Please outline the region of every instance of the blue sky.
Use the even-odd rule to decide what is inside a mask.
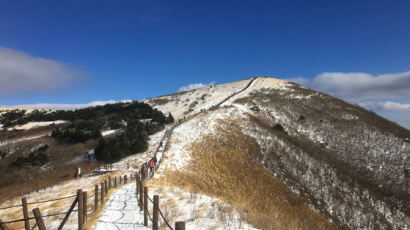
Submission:
[[[410,49],[410,1],[351,0],[337,1],[184,1],[93,0],[0,0],[0,104],[5,105],[33,104],[37,103],[80,104],[97,101],[146,98],[176,92],[180,87],[196,83],[223,83],[263,75],[295,80],[309,87],[321,90],[355,103],[359,103],[404,125],[410,127]],[[316,82],[323,74],[332,79],[336,75],[341,79],[351,79],[353,84],[366,82],[352,93],[350,85],[341,86],[335,81],[329,83],[332,87]],[[375,84],[382,77],[387,87]],[[360,95],[363,91],[372,92],[373,97]],[[376,87],[383,96],[374,96],[375,89],[370,87]],[[330,92],[339,86],[337,93]],[[367,75],[353,75],[360,72]]]

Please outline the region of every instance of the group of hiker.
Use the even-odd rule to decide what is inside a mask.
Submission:
[[[141,168],[141,174],[143,179],[147,179],[153,176],[155,171],[157,167],[157,159],[155,155],[153,158],[152,158],[148,161],[143,164]]]

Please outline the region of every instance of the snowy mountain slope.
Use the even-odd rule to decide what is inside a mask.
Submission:
[[[187,121],[175,129],[166,153],[166,160],[160,173],[164,176],[176,171],[188,171],[194,162],[192,146],[202,141],[204,137],[217,137],[222,135],[214,131],[221,126],[221,121],[235,121],[242,134],[256,141],[260,150],[256,156],[258,163],[289,188],[293,193],[304,200],[308,206],[326,216],[338,226],[351,229],[410,229],[409,213],[410,147],[407,139],[410,135],[409,131],[370,112],[326,95],[281,80],[269,78],[257,78],[248,89],[230,99],[215,111],[207,111]],[[172,101],[168,101],[161,107],[167,113],[167,105],[178,105]],[[179,100],[178,97],[189,97],[177,94],[166,99]],[[186,107],[174,107],[178,109],[184,111]],[[200,95],[192,91],[190,95]],[[199,105],[207,105],[206,100]]]
[[[213,85],[185,92],[149,99],[141,100],[146,103],[147,103],[161,111],[168,113],[168,112],[172,113],[174,117],[178,119],[190,115],[195,114],[212,107],[215,106],[229,96],[233,94],[238,92],[246,87],[252,79],[248,79],[246,80],[229,83],[217,85]]]
[[[410,229],[410,172],[410,154],[409,131],[370,112],[342,101],[279,79],[260,77],[258,78],[212,86],[166,96],[143,100],[165,113],[171,112],[174,117],[185,121],[175,127],[167,145],[163,147],[161,166],[153,181],[149,181],[150,195],[159,194],[165,208],[170,207],[168,214],[174,220],[188,222],[188,229],[400,229]],[[147,152],[126,158],[114,164],[114,169],[124,173],[138,170],[143,161],[148,160],[157,149],[165,131],[152,135]],[[103,179],[97,176],[69,182],[28,196],[30,200],[46,199],[55,194],[62,196],[67,192],[80,187],[91,190],[94,182]],[[134,202],[126,194],[133,190],[130,185],[117,193],[112,200],[125,198],[121,202]],[[19,203],[19,197],[0,206],[1,207]],[[58,220],[49,219],[46,225],[54,227]],[[47,213],[54,211],[46,206],[40,206]],[[132,222],[141,217],[131,216],[128,222]],[[69,225],[75,228],[76,224],[73,220]],[[19,214],[10,212],[10,218]],[[106,218],[109,213],[100,217]]]

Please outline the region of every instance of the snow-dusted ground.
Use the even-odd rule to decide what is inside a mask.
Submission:
[[[185,221],[187,225],[187,229],[255,229],[243,220],[235,209],[219,200],[200,194],[194,194],[180,190],[175,188],[165,187],[160,188],[154,185],[150,189],[149,196],[159,194],[162,199],[160,203],[166,203],[160,208],[169,214],[168,221],[172,223],[176,221]],[[186,146],[196,141],[206,134],[214,130],[213,126],[217,125],[217,120],[225,118],[234,114],[238,115],[241,111],[234,107],[229,109],[230,113],[221,112],[217,111],[209,112],[205,115],[200,115],[183,123],[175,128],[173,131],[170,129],[165,132],[164,138],[158,150],[157,158],[161,163],[161,171],[163,172],[169,169],[176,169],[181,168],[189,162],[189,152]],[[137,202],[135,194],[135,184],[130,184],[119,190],[111,197],[106,209],[102,215],[97,221],[97,224],[94,229],[146,229],[140,224],[143,219],[143,214],[137,210]],[[200,110],[208,108],[221,102],[226,98],[226,93],[223,97],[214,97],[220,100],[216,100],[201,105]],[[230,207],[232,212],[221,211],[222,207]],[[168,151],[164,150],[169,138],[172,140],[168,144]],[[156,178],[161,177],[161,174],[156,174]],[[242,88],[250,82],[246,81]],[[238,87],[234,93],[242,89]],[[167,205],[170,202],[176,205]]]
[[[104,136],[110,135],[115,133],[119,130],[117,129],[115,130],[108,130],[101,132],[101,135]]]
[[[150,195],[159,194],[160,198],[161,210],[168,213],[172,221],[186,221],[188,229],[254,229],[240,219],[240,215],[234,210],[229,213],[218,212],[218,207],[229,206],[221,201],[201,194],[193,194],[174,188],[161,188],[153,185],[150,189]],[[162,172],[168,169],[176,169],[181,168],[189,162],[190,154],[187,148],[190,144],[198,140],[205,135],[213,131],[219,119],[238,116],[249,111],[246,107],[233,107],[206,112],[186,121],[174,129],[171,137],[167,136],[159,150],[158,159],[162,159],[160,168]],[[172,96],[164,96],[171,102],[155,107],[166,113],[170,112],[178,119],[185,115],[194,101],[198,103],[192,107],[192,114],[197,113],[204,109],[207,109],[221,102],[229,96],[240,91],[247,86],[250,80],[246,80],[232,83],[198,89],[178,96],[178,101]],[[141,221],[141,213],[137,210],[135,196],[135,183],[131,183],[114,192],[107,204],[107,208],[99,218],[94,229],[117,229],[115,225],[120,229],[147,229],[139,225]],[[71,181],[39,192],[27,195],[29,202],[50,199],[74,194],[78,188],[92,192],[94,185],[100,183],[104,176],[95,176]],[[112,170],[118,171],[117,175],[138,171],[142,163],[153,157],[166,130],[150,136],[149,148],[146,152],[128,157],[114,164]],[[56,204],[45,204],[38,206],[44,214],[66,211],[72,200]],[[250,88],[256,87],[263,88],[273,83],[278,87],[285,87],[283,82],[274,80],[267,83],[265,79],[257,78]],[[51,230],[57,227],[62,217],[46,219],[46,224]],[[66,225],[65,229],[77,229],[76,218],[72,216]],[[3,221],[20,218],[20,209],[15,214],[4,217],[0,211]],[[248,89],[228,101],[223,105],[231,105],[233,100],[247,95]],[[20,197],[0,205],[2,207],[19,204]],[[108,130],[102,134],[108,135],[112,134],[114,130]],[[162,207],[165,203],[173,201],[173,205]],[[170,142],[166,150],[165,143],[169,137]],[[158,173],[155,177],[162,177]]]
[[[238,92],[248,85],[247,84],[252,80],[250,79],[224,84],[210,86],[197,89],[192,91],[186,92],[179,94],[159,97],[154,99],[146,99],[141,101],[145,102],[166,113],[170,112],[177,119],[181,118],[187,115],[190,115],[198,113],[205,109],[205,110],[210,108],[216,105],[232,94]],[[159,99],[160,100],[164,100],[169,101],[159,105],[152,102]],[[193,111],[189,112],[190,108]]]
[[[25,195],[29,203],[34,202],[54,199],[74,195],[75,195],[78,188],[89,192],[88,195],[91,196],[94,192],[94,186],[101,183],[104,179],[108,178],[108,174],[99,175],[84,177],[77,180],[70,180],[56,186],[28,194]],[[164,134],[165,130],[162,131],[150,136],[149,147],[146,152],[130,156],[114,164],[112,170],[111,177],[128,174],[137,171],[143,162],[153,157]],[[34,205],[29,205],[29,210],[39,207],[43,215],[63,212],[67,211],[74,198],[47,203],[43,203]],[[8,221],[22,218],[21,207],[11,208],[13,209],[0,210],[0,216],[3,221]],[[59,216],[55,217],[45,218],[45,222],[47,229],[56,229],[64,216]],[[63,229],[69,229],[77,230],[77,224],[76,213],[73,213]],[[17,197],[0,204],[0,208],[5,207],[19,205],[21,204],[21,197]],[[94,198],[89,198],[89,206],[92,207],[94,203]],[[34,221],[31,221],[32,225],[33,226]],[[75,169],[73,167],[73,174]],[[36,178],[30,178],[33,180]]]
[[[1,142],[0,140],[0,146],[3,146],[9,144],[13,144],[24,141],[35,139],[49,135],[47,134],[49,133],[44,133],[39,135],[26,137],[15,139],[5,141]]]
[[[34,122],[29,122],[25,124],[12,127],[8,128],[8,130],[14,130],[12,129],[23,130],[27,130],[40,127],[48,126],[53,124],[57,125],[58,124],[62,124],[68,122],[63,120],[58,120],[56,121],[52,121]]]
[[[222,230],[254,230],[255,228],[245,222],[240,214],[235,209],[228,205],[217,199],[200,194],[189,193],[179,189],[168,187],[159,187],[151,186],[149,189],[149,195],[152,200],[154,195],[159,195],[160,199],[160,208],[166,217],[171,226],[177,221],[182,221],[186,222],[186,229],[199,230],[203,229]],[[152,229],[152,223],[149,221],[148,227],[143,226],[143,212],[139,211],[138,202],[136,194],[136,183],[131,183],[114,192],[107,202],[102,213],[93,228],[95,230],[145,230]],[[150,203],[148,207],[149,212],[152,218],[152,204]],[[160,215],[160,226],[165,224]]]
[[[146,230],[151,229],[143,225],[143,212],[139,211],[138,203],[136,195],[136,183],[132,183],[124,186],[113,193],[106,203],[104,210],[97,222],[93,228],[95,230],[119,230],[117,229],[126,230]]]
[[[201,194],[190,193],[183,190],[166,186],[161,187],[152,187],[149,191],[149,196],[159,195],[160,199],[160,209],[172,224],[176,221],[182,221],[186,223],[186,229],[193,230],[252,230],[256,229],[244,221],[242,216],[231,206],[218,199]],[[152,205],[150,205],[148,210],[152,210]],[[163,220],[161,225],[164,225]]]

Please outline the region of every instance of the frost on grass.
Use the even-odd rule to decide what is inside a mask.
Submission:
[[[200,140],[193,142],[186,150],[191,161],[182,168],[163,172],[164,176],[157,179],[166,184],[179,187],[184,190],[217,198],[234,206],[245,220],[257,228],[265,229],[290,227],[299,228],[306,226],[311,229],[331,229],[336,227],[328,224],[327,220],[310,209],[305,202],[292,193],[284,184],[274,177],[257,162],[261,153],[258,145],[254,139],[241,133],[238,128],[239,124],[231,123],[226,123],[216,120],[218,124],[214,134],[206,135]],[[215,215],[223,223],[230,219],[231,215]],[[177,158],[171,157],[168,161],[178,160]],[[220,209],[228,208],[220,205]]]

